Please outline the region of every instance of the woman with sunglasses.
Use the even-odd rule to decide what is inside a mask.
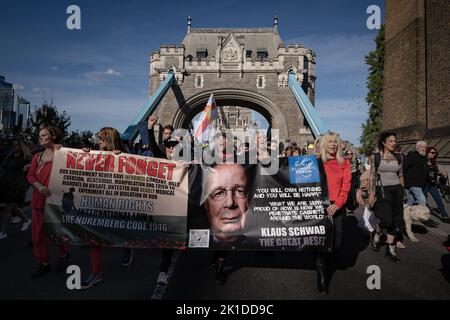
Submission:
[[[128,152],[122,141],[119,132],[114,128],[108,127],[104,127],[98,132],[99,144],[100,150],[105,151],[113,151],[116,155],[122,152]],[[103,280],[103,275],[100,266],[101,246],[94,246],[91,250],[91,256],[92,272],[81,284],[81,289],[87,289],[100,282]],[[88,152],[90,151],[89,147],[82,150]],[[132,254],[130,250],[125,249],[128,253]]]
[[[439,212],[441,220],[446,223],[450,223],[449,217],[442,200],[441,196],[437,187],[437,182],[439,177],[443,176],[443,177],[447,178],[447,172],[441,173],[440,172],[436,163],[436,161],[438,154],[437,150],[430,146],[427,150],[427,159],[428,177],[426,185],[423,189],[424,194],[426,199],[429,192],[432,196],[438,207]]]

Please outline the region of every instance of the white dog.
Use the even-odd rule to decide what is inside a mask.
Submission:
[[[420,205],[416,205],[410,206],[404,205],[404,219],[406,227],[406,232],[409,238],[412,242],[417,242],[419,241],[414,235],[411,229],[412,223],[414,221],[428,221],[430,218],[430,211],[428,207]]]

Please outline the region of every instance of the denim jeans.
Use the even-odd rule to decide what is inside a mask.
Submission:
[[[408,196],[407,205],[411,206],[412,205],[415,203],[418,203],[416,204],[426,206],[426,198],[421,187],[411,187],[408,189],[406,189],[407,195]]]
[[[448,214],[443,203],[442,198],[437,187],[435,186],[428,186],[430,187],[425,187],[423,190],[424,196],[427,197],[428,193],[432,193],[431,194],[438,207],[441,216],[446,217],[448,218]]]

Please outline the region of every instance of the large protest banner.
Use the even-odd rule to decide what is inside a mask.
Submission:
[[[188,238],[188,247],[199,249],[240,249],[265,250],[329,251],[333,245],[333,220],[326,215],[326,208],[329,204],[326,178],[323,166],[315,156],[298,156],[280,159],[279,173],[272,175],[264,175],[266,167],[261,164],[246,166],[238,164],[225,164],[208,167],[196,166],[191,174],[197,182],[189,192]]]
[[[80,150],[63,148],[55,152],[49,188],[51,195],[47,200],[45,211],[45,222],[50,238],[56,241],[69,241],[73,244],[83,244],[109,246],[137,247],[184,248],[186,239],[187,204],[188,200],[188,167],[172,161],[121,153],[115,156],[112,152],[94,151],[87,153]]]

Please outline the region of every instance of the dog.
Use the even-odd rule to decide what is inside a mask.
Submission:
[[[406,232],[409,238],[412,242],[417,242],[419,241],[414,235],[411,228],[412,226],[412,222],[415,221],[428,221],[430,218],[430,211],[428,207],[420,205],[416,205],[410,206],[404,205],[404,219],[406,228]]]

